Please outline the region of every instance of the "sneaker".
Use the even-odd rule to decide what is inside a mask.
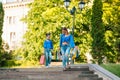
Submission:
[[[49,66],[46,66],[46,68],[49,68]]]
[[[65,68],[63,68],[63,71],[67,71],[67,69]]]
[[[68,69],[72,69],[71,68],[68,64],[66,68]]]
[[[50,63],[48,66],[49,67],[51,67]]]

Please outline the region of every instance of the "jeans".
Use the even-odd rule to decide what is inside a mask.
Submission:
[[[49,66],[49,65],[51,62],[52,58],[52,54],[50,49],[45,49],[45,58],[46,62],[45,66]]]
[[[68,45],[63,45],[61,48],[62,56],[62,60],[63,68],[66,68],[66,65],[69,64],[69,60],[70,50],[70,46]]]

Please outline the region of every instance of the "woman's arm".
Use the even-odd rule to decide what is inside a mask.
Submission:
[[[71,48],[74,48],[75,46],[74,39],[72,35],[70,35],[70,44]]]
[[[61,34],[60,37],[60,43],[59,47],[63,46],[62,45],[62,38],[63,34]]]

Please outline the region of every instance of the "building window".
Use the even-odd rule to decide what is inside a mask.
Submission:
[[[10,45],[9,45],[11,50],[12,50],[16,48],[16,33],[14,32],[10,32]]]
[[[15,18],[17,17],[13,16],[13,24],[15,24],[16,19]]]
[[[10,35],[10,40],[11,42],[15,41],[16,35],[16,33],[15,32],[11,32]]]
[[[12,17],[8,17],[9,21],[9,24],[13,23],[12,22]]]
[[[8,23],[11,24],[15,24],[16,20],[16,16],[9,16],[8,19]]]

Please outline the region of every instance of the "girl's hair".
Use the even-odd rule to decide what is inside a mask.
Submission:
[[[49,36],[50,34],[51,33],[46,33],[46,36]]]

